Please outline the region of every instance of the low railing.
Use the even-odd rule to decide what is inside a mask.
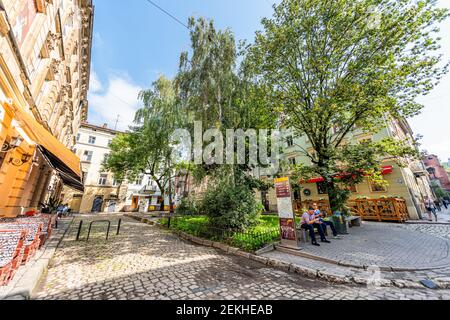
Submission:
[[[349,200],[347,204],[351,211],[352,215],[360,216],[363,220],[370,221],[377,221],[381,222],[386,221],[404,222],[409,219],[409,215],[405,200],[397,198],[379,198],[377,199],[365,199]],[[301,208],[309,207],[314,203],[318,204],[320,210],[328,215],[331,212],[329,202],[328,200],[319,200],[317,201],[309,200],[301,203],[297,202],[296,207],[301,209],[297,210],[298,215],[302,213]]]
[[[379,199],[364,199],[352,200],[349,204],[352,214],[360,216],[363,220],[380,221],[378,222],[386,221],[405,222],[409,217],[408,211],[405,199],[391,198]]]
[[[206,225],[199,225],[190,224],[188,230],[185,228],[179,228],[178,222],[178,218],[172,218],[170,227],[182,231],[186,232],[195,236],[213,241],[220,242],[249,251],[255,251],[264,247],[265,246],[279,241],[281,237],[279,228],[273,228],[263,231],[254,231],[250,230],[246,231],[239,230],[223,229]]]

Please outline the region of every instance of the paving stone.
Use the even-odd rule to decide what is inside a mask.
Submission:
[[[58,249],[46,275],[43,279],[34,298],[63,300],[100,299],[122,300],[131,299],[193,299],[197,300],[220,299],[333,299],[411,299],[437,299],[450,296],[450,290],[430,290],[423,288],[414,290],[397,288],[384,288],[378,290],[365,285],[345,284],[331,284],[316,277],[319,269],[322,276],[333,276],[313,263],[304,267],[294,266],[291,260],[281,264],[273,262],[274,268],[264,265],[265,257],[250,260],[250,253],[239,251],[231,255],[214,248],[196,245],[183,241],[161,228],[138,223],[130,218],[122,217],[122,230],[120,236],[112,236],[108,242],[103,241],[75,242],[76,229],[72,229],[65,238]],[[85,223],[97,217],[83,217]],[[336,277],[341,279],[345,274]],[[283,272],[288,270],[296,272]]]

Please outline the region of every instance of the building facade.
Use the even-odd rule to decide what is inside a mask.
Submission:
[[[450,181],[448,173],[436,155],[429,155],[424,157],[423,161],[429,174],[431,180],[436,182],[441,188],[449,192],[450,192]]]
[[[0,155],[0,216],[14,216],[38,207],[51,195],[56,196],[61,192],[63,183],[82,190],[80,160],[70,151],[76,143],[75,138],[82,121],[86,120],[88,107],[87,96],[89,82],[94,8],[91,0],[0,0],[0,144],[2,148]]]
[[[116,182],[112,174],[103,170],[102,165],[106,158],[110,152],[109,146],[112,141],[120,132],[115,130],[110,129],[105,125],[101,127],[93,125],[87,123],[83,123],[80,128],[76,137],[76,144],[74,148],[75,154],[81,159],[84,187],[84,192],[80,192],[67,187],[65,187],[62,193],[63,202],[68,204],[74,212],[88,213],[93,212],[115,212],[119,211],[120,202],[119,198],[123,195],[123,187]]]
[[[434,198],[433,193],[430,187],[430,182],[425,168],[422,162],[414,159],[400,159],[402,166],[399,166],[399,159],[385,158],[380,162],[380,170],[388,183],[387,187],[373,184],[367,179],[362,183],[355,186],[352,190],[351,201],[360,198],[374,199],[381,198],[405,198],[410,220],[420,219],[426,211],[424,203],[427,197]],[[386,128],[375,134],[369,134],[365,133],[360,130],[356,130],[348,135],[343,143],[357,143],[369,139],[373,141],[379,141],[387,137],[392,137],[413,144],[413,132],[405,119],[390,119]],[[310,165],[310,159],[305,156],[300,150],[299,146],[312,153],[313,149],[306,137],[302,137],[288,136],[283,156],[284,162],[292,164],[297,164],[304,163]],[[328,197],[322,183],[319,177],[300,184],[302,192],[294,194],[296,202],[301,203],[300,207],[306,207],[310,202],[327,201]],[[271,191],[259,193],[258,196],[268,211],[277,211],[277,202],[275,190],[269,190]]]
[[[105,213],[139,211],[141,212],[158,211],[163,200],[167,209],[169,204],[169,200],[167,196],[163,197],[155,182],[147,175],[141,175],[134,181],[127,181],[121,184],[115,181],[113,174],[104,170],[102,165],[107,158],[110,152],[109,146],[115,137],[122,132],[115,130],[109,129],[105,123],[102,127],[86,123],[82,123],[76,138],[77,142],[73,150],[81,160],[84,185],[84,192],[77,191],[69,187],[64,188],[62,194],[63,202],[68,204],[73,212],[86,213]]]

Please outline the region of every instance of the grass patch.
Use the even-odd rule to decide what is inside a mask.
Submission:
[[[178,230],[190,234],[211,240],[223,242],[247,251],[255,251],[267,245],[279,240],[279,221],[278,216],[263,216],[258,219],[257,225],[241,232],[224,231],[210,227],[208,219],[206,216],[187,216],[183,217],[178,217],[171,220],[171,229]],[[160,220],[161,225],[166,226],[168,225],[168,218],[164,218]]]

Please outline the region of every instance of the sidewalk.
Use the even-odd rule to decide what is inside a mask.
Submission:
[[[30,299],[32,293],[38,284],[40,279],[47,269],[48,265],[58,246],[68,229],[74,219],[75,218],[65,218],[58,221],[58,229],[53,229],[53,234],[42,249],[37,251],[36,256],[24,266],[21,266],[14,278],[7,286],[0,287],[0,300],[26,300]]]
[[[450,226],[434,225],[419,226],[383,223],[364,222],[362,227],[355,227],[350,230],[350,235],[342,236],[342,240],[332,240],[331,244],[323,244],[319,247],[302,243],[303,250],[297,253],[281,249],[262,254],[263,257],[274,259],[310,270],[311,274],[316,274],[322,278],[328,278],[334,282],[344,282],[367,283],[376,273],[385,286],[396,286],[421,287],[420,280],[432,279],[442,288],[450,288],[450,238],[446,237],[450,232]]]

